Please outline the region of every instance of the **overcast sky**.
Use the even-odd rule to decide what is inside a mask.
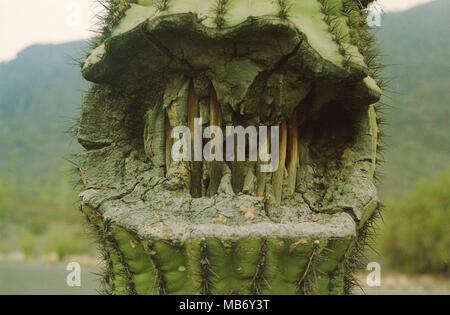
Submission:
[[[102,8],[93,0],[0,0],[0,62],[9,60],[15,57],[19,51],[30,45],[38,43],[59,43],[73,40],[84,39],[90,37],[92,33],[89,31],[95,23],[95,17],[94,12],[98,12]],[[404,10],[433,0],[378,0],[386,12]]]

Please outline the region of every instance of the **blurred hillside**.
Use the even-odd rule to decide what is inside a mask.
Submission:
[[[450,30],[449,26],[450,16],[450,0],[440,0],[403,12],[384,15],[382,26],[376,32],[384,63],[390,65],[384,73],[393,80],[384,102],[393,106],[386,109],[386,119],[388,123],[385,141],[386,147],[385,160],[381,189],[383,197],[394,198],[412,188],[419,178],[432,178],[438,171],[444,169],[450,170]]]
[[[60,240],[77,238],[82,233],[76,228],[79,216],[76,210],[76,192],[70,184],[69,166],[63,159],[79,147],[67,132],[73,124],[73,118],[77,116],[82,93],[88,85],[82,80],[78,66],[73,65],[72,58],[79,56],[83,45],[80,41],[61,45],[40,45],[27,48],[14,61],[0,64],[0,251],[10,250],[16,246],[25,251],[34,252],[37,248],[68,248],[63,244],[48,244],[49,240],[65,233],[73,233]],[[394,78],[384,101],[393,106],[386,109],[387,127],[385,162],[383,166],[384,179],[380,189],[385,199],[394,198],[408,191],[422,178],[431,178],[440,170],[450,169],[450,122],[450,51],[449,24],[450,0],[439,0],[405,12],[388,14],[383,19],[382,27],[375,29],[385,63],[396,65],[386,68],[385,75]],[[80,251],[82,245],[73,245],[68,251]]]
[[[74,150],[78,150],[77,145],[68,132],[73,124],[73,118],[77,116],[82,91],[87,88],[79,73],[79,68],[71,59],[81,51],[83,43],[77,42],[59,45],[38,45],[30,47],[21,52],[16,59],[8,63],[0,63],[0,241],[0,252],[18,248],[24,251],[35,251],[35,247],[45,248],[50,246],[49,232],[61,239],[57,232],[69,231],[69,236],[81,232],[81,228],[67,228],[80,218],[75,205],[76,195],[70,182],[69,165],[63,160]],[[62,249],[67,245],[57,244]],[[43,240],[38,240],[35,236],[40,236]]]
[[[79,67],[75,66],[71,59],[81,50],[82,43],[77,42],[60,45],[39,45],[30,47],[20,53],[16,59],[8,63],[0,63],[0,144],[2,149],[0,153],[0,178],[16,185],[24,185],[37,184],[42,185],[58,183],[58,173],[61,167],[61,160],[70,145],[67,136],[64,132],[70,128],[71,123],[70,118],[74,116],[79,105],[81,92],[86,86],[79,73]]]

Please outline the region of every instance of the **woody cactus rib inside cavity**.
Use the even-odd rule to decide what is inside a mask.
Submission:
[[[379,208],[374,176],[379,138],[377,107],[381,92],[371,37],[365,21],[365,2],[354,0],[304,0],[300,1],[244,0],[109,0],[104,32],[93,43],[93,47],[82,66],[83,76],[93,83],[84,100],[78,130],[78,140],[85,150],[77,154],[77,167],[83,180],[80,207],[97,235],[105,264],[103,287],[106,294],[342,294],[351,292],[353,272],[370,225]],[[173,158],[177,130],[184,126],[191,136],[185,143],[191,160]],[[275,164],[274,172],[266,170],[271,161]],[[204,159],[205,152],[217,158]],[[236,159],[244,151],[246,159]]]

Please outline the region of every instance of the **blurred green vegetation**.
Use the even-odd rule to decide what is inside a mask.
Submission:
[[[30,260],[37,259],[49,254],[56,254],[58,260],[63,260],[69,256],[76,255],[88,255],[96,257],[94,247],[88,233],[84,230],[81,223],[77,222],[73,222],[70,224],[56,221],[47,223],[47,229],[39,233],[32,231],[26,226],[15,229],[11,227],[7,229],[8,233],[2,233],[0,241],[0,253],[9,253],[19,251],[26,256],[24,257]]]
[[[387,258],[390,264],[400,270],[417,273],[436,273],[450,275],[450,172],[439,174],[435,180],[427,180],[419,181],[413,189],[400,199],[390,203],[384,213],[385,223],[380,238],[380,246],[382,255]]]
[[[383,200],[394,198],[410,190],[421,178],[433,178],[437,172],[450,168],[450,126],[449,122],[450,114],[449,102],[450,98],[450,43],[448,39],[450,14],[450,0],[437,0],[404,12],[386,14],[383,18],[381,27],[374,29],[384,65],[389,65],[382,73],[390,83],[385,92],[384,103],[391,105],[384,108],[386,124],[383,128],[385,136],[383,140],[385,150],[383,154],[386,162],[382,164],[382,183],[379,187]]]
[[[20,251],[29,259],[34,259],[50,253],[56,254],[61,260],[71,255],[84,254],[95,255],[95,251],[80,214],[77,210],[75,191],[64,191],[66,185],[62,185],[57,189],[49,187],[27,191],[20,187],[12,187],[4,182],[0,182],[0,253],[6,253]]]
[[[385,132],[383,153],[385,161],[381,166],[381,183],[379,187],[381,197],[387,208],[383,214],[385,224],[381,226],[376,246],[380,252],[378,259],[386,260],[393,269],[404,272],[449,274],[450,246],[450,211],[449,207],[450,189],[449,173],[444,173],[450,170],[450,108],[449,104],[450,94],[450,41],[442,39],[448,37],[448,22],[450,18],[450,2],[445,0],[437,0],[405,12],[391,13],[384,16],[381,27],[376,32],[383,61],[388,66],[383,73],[391,82],[382,101],[390,105],[383,110],[387,124],[383,128]]]
[[[0,253],[20,251],[31,259],[52,253],[57,254],[61,260],[69,255],[84,254],[95,255],[94,247],[85,230],[77,202],[77,190],[73,184],[76,180],[71,171],[71,165],[64,160],[70,158],[70,154],[80,149],[70,132],[77,116],[82,93],[87,86],[71,58],[78,55],[84,45],[81,41],[58,45],[38,45],[29,47],[20,53],[16,59],[6,63],[0,63],[0,249]]]

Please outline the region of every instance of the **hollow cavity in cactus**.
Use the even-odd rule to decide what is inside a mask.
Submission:
[[[105,264],[103,282],[104,292],[111,294],[343,294],[351,291],[353,269],[370,224],[379,207],[374,178],[379,139],[376,106],[381,94],[377,78],[371,38],[365,22],[365,5],[370,1],[346,0],[257,1],[243,0],[136,0],[110,0],[103,34],[97,40],[82,67],[83,76],[93,83],[84,100],[77,137],[86,150],[76,155],[77,165],[84,188],[81,194],[81,208],[97,235]],[[204,126],[279,126],[279,163],[275,173],[260,172],[261,161],[232,162],[222,161],[173,161],[170,154],[173,143],[170,132],[178,126],[187,126],[195,140],[194,120],[201,117]],[[265,147],[270,148],[270,136]]]

